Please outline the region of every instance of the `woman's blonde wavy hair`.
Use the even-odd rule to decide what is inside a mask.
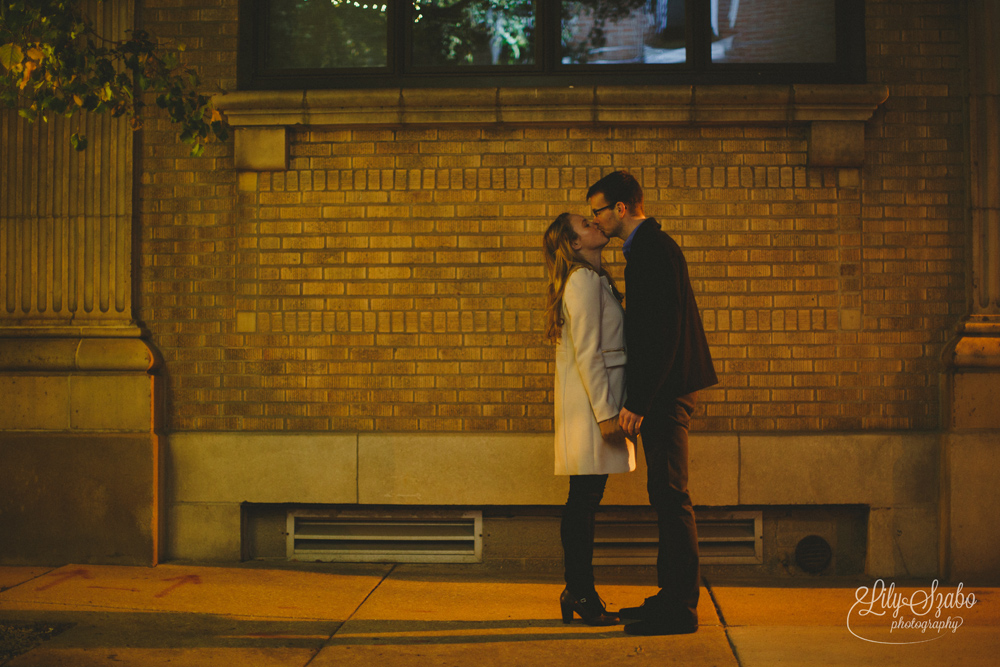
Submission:
[[[564,322],[562,311],[563,296],[570,275],[579,268],[586,268],[612,279],[603,268],[599,271],[575,251],[571,245],[578,237],[571,223],[572,214],[567,212],[559,215],[551,224],[546,231],[543,238],[544,257],[548,273],[547,300],[547,320],[546,335],[548,339],[554,342],[559,340]],[[612,281],[612,287],[617,297],[617,289]]]

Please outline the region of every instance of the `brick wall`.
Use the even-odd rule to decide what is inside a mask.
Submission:
[[[868,377],[868,397],[878,402],[881,415],[891,427],[938,428],[940,353],[961,316],[966,313],[966,161],[964,149],[966,50],[962,32],[964,3],[895,0],[867,3],[868,81],[888,85],[889,98],[866,129],[867,154],[862,177],[862,263],[863,345],[875,346],[880,353],[862,366]]]
[[[552,429],[553,350],[542,338],[544,273],[538,244],[545,225],[562,210],[584,211],[586,186],[615,167],[632,170],[646,187],[647,213],[659,218],[685,249],[722,383],[703,394],[694,428],[711,431],[932,429],[937,428],[939,353],[965,304],[960,15],[953,2],[868,2],[869,81],[887,83],[891,98],[868,124],[864,170],[806,167],[806,127],[519,127],[300,129],[292,133],[290,171],[239,175],[232,169],[232,145],[211,145],[202,159],[189,158],[170,127],[152,122],[142,137],[140,316],[165,359],[171,430],[350,431],[546,431]],[[235,87],[235,1],[148,0],[141,19],[149,31],[184,41],[209,90]],[[617,240],[605,256],[619,280],[623,266]]]

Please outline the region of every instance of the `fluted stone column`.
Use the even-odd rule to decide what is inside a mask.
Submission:
[[[0,540],[0,562],[60,563],[67,562],[151,563],[156,561],[158,456],[155,429],[154,353],[143,340],[132,313],[132,251],[134,147],[129,121],[91,113],[30,123],[7,109],[0,114],[0,398],[0,489],[0,534],[18,536],[17,540]],[[134,0],[87,0],[83,5],[102,37],[121,38],[134,26]],[[73,132],[86,133],[88,150],[75,152],[68,141]]]
[[[996,406],[1000,395],[1000,64],[994,43],[1000,31],[1000,4],[992,0],[968,0],[969,69],[968,128],[969,177],[968,202],[970,269],[970,313],[959,324],[957,334],[943,356],[946,367],[944,411],[947,430],[942,445],[942,561],[945,576],[955,580],[996,580],[1000,575],[1000,539],[995,528],[996,511],[1000,503],[1000,486],[997,479],[1000,468],[1000,409]]]
[[[131,235],[133,187],[133,139],[126,118],[80,113],[69,119],[55,114],[46,122],[29,123],[12,110],[5,110],[0,119],[0,224],[0,299],[0,326],[5,334],[62,335],[68,333],[124,336],[135,334],[131,310]],[[134,23],[132,0],[90,1],[83,3],[103,37],[122,38]],[[85,152],[75,152],[68,141],[73,132],[85,133],[91,145]]]

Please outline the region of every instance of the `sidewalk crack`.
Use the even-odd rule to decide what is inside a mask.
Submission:
[[[32,582],[53,572],[65,566],[61,566],[59,567],[52,567],[41,573],[31,577],[30,578],[12,585],[4,587],[0,586],[0,593],[3,593]]]
[[[345,624],[350,621],[353,617],[367,601],[371,596],[394,571],[397,565],[393,563],[388,570],[379,581],[369,592],[351,613],[348,617],[338,624],[336,626],[333,631],[324,643],[310,658],[302,667],[308,667],[313,661],[322,651]]]
[[[711,586],[707,579],[703,579],[703,584],[708,592],[714,606],[719,619],[724,631],[726,638],[735,661],[738,667],[743,667],[743,663],[740,659],[737,649],[729,631],[729,626],[726,621],[724,614]]]

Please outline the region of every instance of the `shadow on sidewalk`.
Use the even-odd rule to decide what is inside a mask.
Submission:
[[[71,611],[37,610],[0,611],[0,625],[26,625],[40,623],[63,628],[61,633],[47,642],[48,646],[63,648],[235,648],[320,648],[341,626],[344,621],[279,619],[246,619],[195,613]]]
[[[393,645],[510,643],[515,642],[606,639],[622,635],[622,626],[598,627],[588,627],[578,621],[568,626],[557,619],[518,619],[506,621],[497,620],[485,621],[421,621],[399,620],[367,620],[349,621],[332,638],[330,645]]]

